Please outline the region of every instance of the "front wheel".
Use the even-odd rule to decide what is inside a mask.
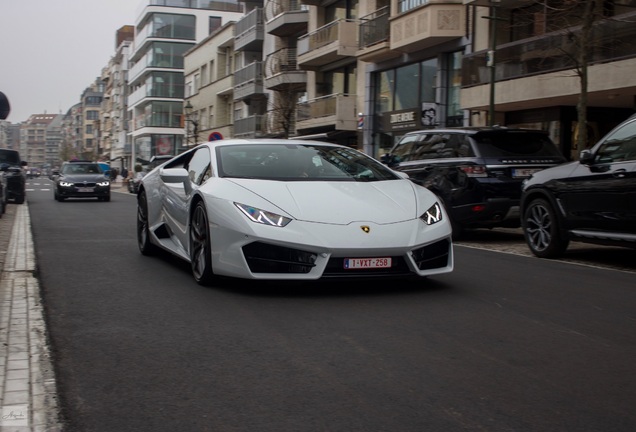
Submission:
[[[542,198],[538,198],[529,203],[524,213],[523,233],[527,244],[532,253],[536,256],[542,258],[555,258],[562,255],[566,250],[570,241],[560,234],[558,220],[556,212],[551,204],[546,200]]]
[[[143,255],[152,255],[158,248],[150,242],[150,236],[148,216],[148,207],[146,193],[142,192],[138,197],[137,212],[137,236],[138,248]]]
[[[211,258],[211,243],[208,218],[204,202],[198,202],[193,212],[190,227],[189,243],[190,249],[190,259],[193,276],[197,283],[201,285],[210,285],[213,281],[215,276],[212,269]]]

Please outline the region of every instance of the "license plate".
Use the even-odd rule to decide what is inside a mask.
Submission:
[[[513,178],[522,178],[529,177],[535,173],[541,170],[542,169],[536,169],[527,168],[523,169],[512,169],[512,174]]]
[[[77,190],[77,192],[89,193],[94,192],[94,188],[90,187],[78,187]]]
[[[391,257],[383,257],[379,258],[362,258],[344,259],[344,269],[363,269],[386,268],[390,268],[392,261]]]

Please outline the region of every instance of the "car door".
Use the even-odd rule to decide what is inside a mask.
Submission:
[[[194,193],[205,180],[205,175],[210,165],[210,152],[208,146],[202,146],[194,151],[191,158],[185,162],[182,166],[188,173],[187,185],[180,183],[168,183],[164,184],[165,191],[163,193],[164,198],[163,203],[163,209],[167,223],[172,233],[176,238],[182,248],[187,252],[189,239],[187,230],[189,223],[189,213],[190,201]]]
[[[636,117],[634,120],[620,126],[609,134],[592,149],[592,158],[583,160],[560,186],[560,201],[568,216],[570,229],[598,229],[611,232],[616,231],[636,233]]]

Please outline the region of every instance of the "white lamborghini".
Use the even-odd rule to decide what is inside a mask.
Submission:
[[[175,157],[152,170],[142,180],[138,192],[137,231],[138,246],[142,254],[148,255],[161,248],[190,263],[195,280],[202,285],[212,284],[218,276],[266,280],[315,280],[323,278],[428,276],[451,272],[453,268],[453,248],[449,219],[438,197],[370,156],[346,146],[313,141],[286,139],[231,139],[205,143]]]

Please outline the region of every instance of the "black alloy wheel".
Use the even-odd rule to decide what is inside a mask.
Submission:
[[[559,231],[559,224],[556,212],[551,204],[546,200],[542,198],[538,198],[529,203],[524,213],[523,233],[527,244],[532,253],[538,257],[543,258],[555,258],[562,255],[566,250],[570,241],[564,238]]]
[[[193,276],[197,283],[201,285],[211,285],[215,277],[212,269],[211,258],[211,243],[209,228],[209,224],[205,204],[199,200],[192,214],[189,233],[190,259]]]
[[[137,214],[137,241],[140,252],[144,255],[148,256],[153,254],[158,248],[150,242],[150,237],[148,217],[148,212],[147,197],[145,192],[138,195]]]

